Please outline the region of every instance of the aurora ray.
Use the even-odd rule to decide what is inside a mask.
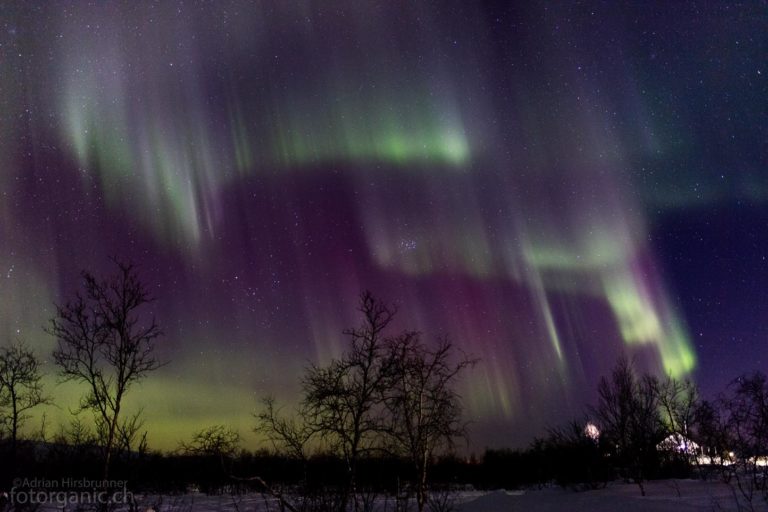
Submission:
[[[476,428],[476,446],[513,444],[578,409],[596,380],[623,353],[650,372],[695,378],[716,389],[728,371],[768,356],[758,326],[766,313],[755,300],[768,283],[764,274],[765,146],[765,13],[749,5],[691,15],[684,6],[549,5],[545,3],[389,1],[362,0],[266,2],[4,2],[0,15],[0,336],[23,336],[47,357],[55,343],[40,330],[56,302],[77,286],[80,269],[107,269],[107,255],[121,254],[136,261],[157,295],[156,313],[167,334],[162,351],[172,363],[140,388],[135,400],[145,404],[152,444],[165,449],[215,417],[246,430],[256,397],[272,393],[289,403],[297,397],[297,376],[307,361],[326,361],[344,349],[343,328],[356,324],[354,299],[363,288],[399,303],[398,324],[432,335],[445,334],[482,360],[461,390]],[[736,44],[713,41],[707,28],[717,24]],[[62,385],[56,401],[69,404],[77,393]]]

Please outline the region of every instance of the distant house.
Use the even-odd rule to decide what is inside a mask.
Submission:
[[[698,444],[684,436],[680,434],[672,434],[657,444],[657,450],[672,452],[680,454],[686,454],[691,456],[695,456],[700,452],[700,448]]]

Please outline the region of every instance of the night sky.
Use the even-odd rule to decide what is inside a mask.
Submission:
[[[301,370],[311,361],[325,363],[345,348],[344,327],[357,325],[356,298],[364,288],[399,305],[397,328],[420,329],[429,340],[443,333],[481,361],[461,385],[474,447],[523,445],[549,425],[577,416],[594,397],[595,382],[625,353],[647,371],[694,378],[711,397],[741,372],[768,368],[768,7],[765,2],[569,2],[345,0],[253,1],[249,2],[1,2],[0,7],[0,343],[23,338],[49,362],[55,341],[42,330],[54,307],[80,287],[79,271],[108,272],[110,254],[134,260],[157,299],[151,308],[165,332],[158,353],[171,362],[131,392],[131,408],[144,405],[151,446],[169,449],[201,427],[222,422],[249,434],[258,398],[272,393],[285,405],[296,402]],[[58,406],[45,409],[51,424],[68,418],[84,388],[58,384],[53,374],[46,380]]]

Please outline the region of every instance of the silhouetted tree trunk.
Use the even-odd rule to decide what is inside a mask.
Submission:
[[[44,395],[39,360],[32,351],[22,343],[17,343],[11,346],[0,349],[0,408],[9,408],[10,412],[8,420],[11,439],[11,453],[12,461],[16,458],[19,434],[19,430],[30,416],[26,413],[35,407],[49,402],[49,398]]]
[[[155,343],[161,332],[153,316],[142,322],[142,308],[153,300],[144,284],[140,280],[133,265],[114,260],[118,269],[115,275],[103,280],[98,279],[88,272],[83,272],[84,290],[75,294],[74,299],[56,307],[56,315],[51,319],[48,332],[57,338],[58,346],[54,352],[54,359],[64,380],[73,380],[87,384],[89,390],[81,400],[80,408],[94,410],[103,438],[103,479],[108,478],[112,453],[115,447],[124,397],[133,385],[161,366],[154,355]]]
[[[648,467],[655,461],[657,444],[663,439],[659,406],[652,378],[648,376],[638,377],[627,359],[621,358],[609,378],[602,377],[598,386],[598,406],[593,409],[601,428],[601,441],[610,446],[617,468],[624,473],[623,477],[633,479],[640,489],[642,495],[645,495],[644,481]]]
[[[384,332],[395,314],[395,308],[379,301],[369,291],[361,294],[359,310],[363,316],[363,324],[358,328],[345,331],[351,340],[351,348],[327,367],[311,366],[307,371],[302,383],[304,396],[303,409],[307,415],[306,421],[311,430],[323,436],[341,453],[346,465],[346,481],[343,491],[341,509],[345,510],[351,496],[357,510],[356,485],[358,463],[361,456],[371,450],[382,430],[381,397],[384,373],[382,368],[385,344]]]
[[[693,439],[704,449],[704,454],[708,456],[710,465],[719,468],[722,476],[727,478],[726,464],[729,458],[728,454],[732,447],[729,439],[728,430],[721,409],[713,403],[705,400],[699,403],[694,412],[692,421]],[[707,475],[703,471],[701,475]]]
[[[689,429],[693,422],[693,418],[698,405],[698,391],[694,383],[690,381],[682,381],[668,377],[662,380],[656,379],[651,380],[662,414],[662,424],[667,434],[680,436],[687,439],[689,435]]]
[[[308,470],[307,466],[308,462],[307,446],[314,434],[304,420],[306,414],[301,411],[296,412],[297,418],[283,418],[276,409],[274,397],[267,397],[262,400],[263,409],[255,415],[257,422],[254,432],[264,435],[276,451],[301,462],[304,486],[307,484]]]
[[[752,509],[756,500],[768,502],[768,466],[765,461],[768,456],[768,378],[761,371],[750,375],[744,375],[736,379],[731,385],[732,392],[721,400],[725,415],[725,424],[730,444],[735,456],[731,462],[734,468],[730,468],[736,487]]]
[[[423,511],[427,501],[427,478],[430,461],[438,448],[452,445],[454,439],[465,435],[464,425],[461,421],[461,400],[455,388],[461,373],[476,362],[464,356],[457,358],[453,346],[443,338],[433,350],[421,343],[419,333],[408,332],[391,341],[388,347],[388,359],[384,366],[386,374],[383,395],[388,414],[387,431],[397,453],[402,454],[410,460],[416,475],[415,485],[418,510]]]

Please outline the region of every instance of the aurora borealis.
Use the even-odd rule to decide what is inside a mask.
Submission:
[[[289,405],[296,397],[301,370],[310,361],[326,361],[344,349],[343,328],[356,324],[355,299],[363,288],[399,304],[398,325],[450,338],[481,360],[462,388],[475,446],[520,445],[551,423],[571,418],[591,399],[597,378],[625,353],[651,371],[697,379],[706,393],[744,371],[764,368],[768,350],[765,335],[768,242],[767,101],[768,10],[764,4],[479,2],[457,1],[294,0],[209,2],[4,2],[0,7],[0,340],[22,337],[48,359],[55,342],[41,328],[58,302],[77,289],[79,270],[108,271],[110,254],[132,259],[156,295],[155,314],[165,333],[160,354],[171,362],[133,391],[132,406],[144,405],[151,445],[169,449],[195,429],[221,422],[250,433],[258,398],[270,393]],[[66,419],[81,390],[47,377],[59,406],[46,411],[51,419]]]

